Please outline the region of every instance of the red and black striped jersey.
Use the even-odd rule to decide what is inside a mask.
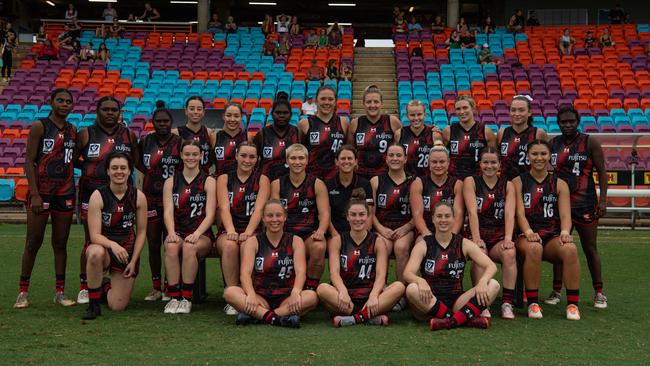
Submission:
[[[508,180],[504,177],[500,177],[495,185],[491,189],[487,184],[482,176],[474,176],[476,201],[480,235],[482,240],[487,243],[494,243],[503,239],[505,232],[505,225],[504,218],[506,198],[506,192]]]
[[[376,211],[376,215],[379,222],[386,227],[393,229],[399,228],[411,220],[411,213],[409,199],[409,191],[413,178],[409,176],[400,184],[395,183],[388,173],[384,173],[378,177],[378,183],[375,201],[377,205]]]
[[[38,194],[45,195],[67,196],[75,194],[73,157],[76,144],[77,133],[73,125],[66,121],[62,128],[58,128],[55,123],[48,118],[39,120],[43,126],[43,134],[40,139],[36,158],[34,162],[36,165],[35,170],[36,182],[38,189]]]
[[[359,117],[357,127],[355,134],[355,145],[358,151],[358,164],[357,173],[369,179],[374,176],[379,176],[388,170],[385,161],[385,155],[388,147],[394,140],[395,136],[392,129],[389,115],[382,115],[376,123],[371,123],[366,115]]]
[[[423,259],[420,268],[420,273],[422,277],[429,285],[434,295],[444,297],[450,296],[454,297],[463,293],[463,282],[466,260],[462,248],[463,236],[456,234],[452,234],[452,239],[445,249],[437,241],[434,235],[428,235],[423,238],[427,248],[425,257]]]
[[[131,185],[127,185],[127,190],[122,198],[119,200],[111,190],[108,184],[97,189],[101,196],[103,204],[101,212],[102,227],[101,234],[110,240],[114,241],[124,248],[132,255],[135,242],[135,234],[134,227],[136,224],[137,202],[137,194],[138,190]]]
[[[216,141],[214,149],[215,163],[215,177],[224,174],[229,174],[229,173],[237,170],[236,153],[238,145],[243,142],[247,141],[247,137],[246,132],[241,130],[234,136],[229,135],[225,130],[219,130],[216,135]]]
[[[530,167],[530,163],[527,156],[527,150],[528,144],[536,138],[537,132],[537,127],[529,126],[519,134],[510,126],[503,131],[500,145],[501,165],[502,166],[501,175],[511,180],[525,172],[529,171]]]
[[[322,121],[318,116],[308,116],[309,128],[307,135],[304,142],[309,152],[309,163],[308,165],[309,173],[323,180],[330,179],[336,174],[337,170],[335,166],[335,154],[345,141],[345,135],[341,123],[340,117],[335,115],[327,122]]]
[[[438,202],[444,201],[453,206],[455,198],[455,186],[458,179],[452,176],[448,176],[446,180],[442,185],[438,185],[431,179],[430,175],[421,176],[422,184],[422,188],[423,204],[424,208],[423,217],[430,231],[435,233],[435,227],[432,221],[432,212]]]
[[[109,182],[109,178],[106,172],[106,158],[111,152],[118,151],[131,155],[134,147],[131,141],[129,128],[120,124],[112,134],[108,133],[97,124],[93,124],[87,128],[88,134],[88,143],[82,150],[83,164],[81,169],[82,173],[80,184],[88,183],[96,188]]]
[[[367,298],[374,285],[376,273],[376,265],[377,259],[375,251],[375,245],[377,234],[369,231],[361,243],[357,244],[351,236],[349,232],[343,232],[341,236],[340,263],[340,275],[348,291],[349,296],[353,299]]]
[[[208,176],[204,171],[200,171],[198,175],[191,182],[187,182],[181,171],[173,177],[173,184],[172,195],[174,207],[174,220],[176,232],[182,236],[186,236],[195,232],[204,220],[206,215],[207,193],[205,187],[205,182]]]
[[[276,132],[273,126],[265,126],[260,132],[262,135],[262,156],[260,165],[262,174],[266,175],[271,181],[276,179],[289,173],[285,151],[291,145],[299,142],[298,135],[298,131],[297,127],[289,125],[284,136],[279,136]]]
[[[209,131],[207,127],[202,124],[200,128],[196,133],[185,125],[177,128],[178,133],[182,140],[192,140],[197,141],[200,143],[203,156],[201,162],[200,161],[201,168],[204,172],[209,173],[210,169],[214,163],[214,157],[212,153],[212,149],[210,135]]]
[[[469,130],[465,130],[459,123],[452,124],[450,128],[450,139],[449,143],[450,159],[449,174],[461,179],[474,175],[480,174],[479,163],[479,151],[483,148],[487,146],[487,141],[485,133],[485,126],[481,123],[476,122]]]
[[[554,168],[554,174],[568,183],[571,194],[571,208],[592,208],[597,206],[597,198],[593,173],[594,166],[591,154],[589,148],[589,135],[580,133],[571,141],[567,141],[563,136],[556,136],[551,142],[552,147],[551,156],[551,163]]]
[[[561,226],[560,221],[558,202],[557,176],[549,173],[542,182],[538,182],[529,173],[525,173],[520,176],[522,187],[522,196],[527,220],[532,230],[538,234],[545,241],[555,236],[559,235]]]
[[[429,152],[433,145],[432,126],[425,126],[418,136],[413,131],[410,125],[406,127],[402,128],[399,143],[403,145],[405,148],[407,156],[407,162],[404,168],[407,174],[416,177],[422,176],[428,174]]]
[[[228,194],[230,205],[230,211],[234,227],[237,233],[243,233],[247,227],[255,207],[255,204],[259,190],[259,182],[261,174],[256,171],[251,174],[246,181],[242,182],[239,178],[236,171],[227,173],[227,180]]]
[[[293,254],[293,239],[294,235],[289,233],[284,233],[277,247],[274,247],[268,238],[265,232],[261,232],[256,235],[258,243],[253,272],[253,286],[257,294],[263,297],[267,297],[283,295],[288,295],[293,288],[295,277]]]
[[[163,186],[166,179],[173,176],[179,168],[181,164],[180,153],[180,145],[181,139],[179,136],[172,134],[168,141],[163,144],[160,143],[156,135],[153,133],[145,136],[140,142],[143,164],[146,169],[143,179],[142,190],[147,198],[148,202],[162,202],[162,196]]]
[[[290,179],[289,175],[282,176],[279,181],[280,189],[279,195],[282,203],[287,209],[288,216],[285,225],[285,231],[295,234],[302,237],[309,235],[313,232],[318,229],[318,209],[316,199],[316,191],[315,186],[317,177],[307,174],[301,184],[294,186]]]

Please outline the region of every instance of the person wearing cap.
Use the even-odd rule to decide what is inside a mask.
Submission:
[[[311,115],[315,115],[317,111],[317,106],[313,95],[308,95],[307,99],[302,104],[301,111],[302,109],[302,114],[305,115],[309,116]]]
[[[489,45],[485,42],[482,46],[481,50],[479,53],[479,62],[482,64],[493,64],[496,62],[493,60],[493,56],[491,53],[489,49]]]

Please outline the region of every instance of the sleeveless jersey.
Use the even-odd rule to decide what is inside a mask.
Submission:
[[[411,218],[411,213],[409,199],[409,194],[410,186],[413,180],[411,176],[406,177],[405,181],[400,184],[396,184],[388,174],[384,173],[378,177],[378,181],[376,203],[377,201],[376,215],[379,222],[383,225],[391,229],[395,229],[407,223]]]
[[[88,134],[89,138],[87,146],[82,151],[83,162],[82,169],[81,184],[89,183],[92,189],[90,193],[99,186],[107,184],[109,181],[105,165],[108,154],[114,151],[119,151],[130,155],[133,149],[133,146],[130,139],[130,133],[128,127],[120,124],[113,134],[109,134],[96,123],[88,127]]]
[[[172,193],[174,208],[174,221],[176,231],[182,236],[186,236],[193,233],[201,224],[205,217],[205,210],[207,202],[207,193],[205,189],[205,182],[208,176],[205,172],[201,171],[190,184],[187,182],[183,174],[179,171],[174,177]]]
[[[427,250],[420,267],[420,273],[422,278],[426,280],[435,296],[443,298],[455,298],[463,293],[463,282],[466,260],[462,250],[462,245],[463,239],[462,235],[452,234],[452,238],[447,248],[443,248],[437,241],[434,235],[428,235],[424,237]]]
[[[265,298],[276,296],[288,295],[293,288],[295,277],[295,272],[293,266],[293,235],[289,233],[284,233],[277,247],[273,247],[264,231],[255,235],[258,242],[258,249],[255,256],[255,260],[253,272],[253,285],[255,292]]]
[[[479,163],[478,165],[479,152],[483,147],[487,146],[487,142],[485,134],[485,126],[477,121],[469,130],[465,130],[459,123],[452,124],[450,128],[450,139],[449,143],[450,155],[450,159],[449,174],[458,178],[463,179],[469,176],[480,174]]]
[[[289,173],[288,167],[286,164],[286,157],[285,150],[293,144],[298,143],[298,129],[294,126],[288,126],[285,134],[282,138],[278,135],[272,126],[266,126],[261,131],[263,139],[262,146],[261,173],[269,177],[271,181]]]
[[[374,232],[368,232],[366,236],[362,242],[358,244],[352,239],[349,232],[341,233],[340,268],[340,274],[349,294],[352,299],[363,299],[367,298],[374,285],[376,273],[376,263],[375,244],[377,236]]]
[[[504,213],[505,207],[507,183],[509,181],[504,177],[500,177],[494,187],[489,188],[482,176],[474,176],[477,211],[479,223],[479,229],[482,240],[490,246],[504,239],[505,231]]]
[[[236,171],[237,163],[235,159],[237,146],[241,143],[247,141],[247,136],[245,132],[240,130],[235,136],[231,136],[223,130],[219,130],[216,135],[216,143],[214,148],[215,166],[216,167],[214,176],[217,177],[222,174],[227,174],[231,172]]]
[[[407,154],[407,162],[404,168],[407,174],[416,177],[422,176],[428,174],[429,151],[433,145],[432,126],[425,126],[418,136],[413,131],[410,125],[406,127],[402,128],[399,143],[404,146]]]
[[[391,128],[390,115],[382,115],[376,123],[371,123],[366,116],[359,117],[357,127],[355,134],[355,145],[358,151],[358,166],[357,173],[369,179],[373,176],[378,176],[387,171],[387,167],[385,163],[385,154],[388,147],[394,140],[394,133]]]
[[[555,175],[567,182],[571,195],[571,207],[581,209],[594,209],[597,205],[597,198],[593,174],[594,164],[589,149],[589,135],[585,134],[579,133],[573,141],[568,142],[561,136],[554,137],[551,143],[552,147],[551,158],[551,163],[554,168]]]
[[[75,194],[73,156],[76,143],[77,134],[75,129],[67,120],[61,130],[48,117],[40,120],[43,126],[43,134],[39,142],[37,154],[35,161],[35,173],[38,192],[41,195],[69,196]]]
[[[501,175],[511,180],[525,172],[529,171],[530,167],[530,163],[527,156],[527,145],[536,138],[537,128],[529,125],[524,131],[518,133],[510,126],[503,131],[500,146],[501,164],[502,168]]]
[[[335,175],[337,170],[334,163],[335,159],[335,154],[345,141],[345,137],[341,123],[340,117],[335,115],[326,123],[316,116],[308,116],[309,128],[305,141],[305,145],[309,151],[309,161],[308,168],[310,173],[323,180],[329,179]]]
[[[149,203],[153,203],[162,204],[162,196],[163,186],[166,179],[173,176],[181,164],[180,155],[180,145],[181,139],[179,136],[172,134],[170,139],[163,145],[160,144],[156,135],[152,133],[145,136],[140,142],[143,161],[146,171],[143,178],[142,189]]]
[[[295,234],[302,237],[309,235],[314,231],[318,229],[318,214],[315,189],[316,177],[311,175],[307,174],[302,183],[297,187],[292,184],[289,175],[282,176],[279,181],[280,185],[280,199],[283,205],[287,208],[288,216],[285,225],[285,231]]]
[[[522,195],[526,217],[531,228],[534,232],[538,233],[544,242],[560,234],[560,219],[558,209],[558,200],[557,181],[558,177],[550,173],[540,184],[529,173],[525,173],[520,176],[522,185]]]
[[[237,233],[243,233],[247,227],[255,207],[259,187],[260,173],[256,171],[251,174],[245,182],[240,181],[236,171],[227,173],[227,181],[228,195],[230,203],[230,211],[234,227]]]
[[[448,176],[445,182],[439,186],[431,179],[430,175],[425,176],[421,177],[423,189],[422,191],[424,208],[423,217],[430,231],[435,233],[435,227],[432,221],[432,211],[433,209],[439,201],[444,201],[453,206],[455,197],[454,189],[458,179],[452,176]]]
[[[110,240],[114,241],[124,248],[132,255],[134,249],[135,239],[135,234],[134,227],[136,223],[137,199],[137,189],[130,185],[122,198],[118,199],[110,189],[109,184],[98,188],[103,202],[103,207],[101,212],[102,218],[101,234]]]
[[[203,152],[203,156],[200,163],[201,168],[205,173],[209,173],[211,167],[214,163],[214,157],[211,150],[209,129],[205,126],[203,124],[197,133],[187,127],[188,126],[184,125],[177,128],[178,133],[182,140],[192,140],[199,141],[201,146],[201,151]]]

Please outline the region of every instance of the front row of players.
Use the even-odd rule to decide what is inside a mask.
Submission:
[[[344,211],[346,225],[335,217],[336,233],[325,246],[325,233],[330,222],[328,192],[324,182],[305,174],[308,152],[298,143],[286,149],[290,174],[269,184],[267,177],[254,172],[257,150],[255,144],[241,143],[236,154],[237,170],[214,179],[200,169],[201,151],[197,141],[184,141],[180,148],[183,170],[165,181],[163,189],[164,222],[168,234],[164,242],[169,301],[164,313],[189,313],[198,260],[210,253],[214,239],[211,228],[220,201],[217,223],[221,234],[217,240],[226,286],[224,297],[239,313],[237,323],[246,324],[260,321],[276,325],[299,326],[299,316],[314,308],[319,298],[332,313],[335,326],[363,323],[388,325],[387,311],[407,299],[416,318],[430,317],[432,330],[465,325],[487,328],[486,309],[495,299],[501,286],[492,278],[497,270],[492,260],[503,263],[502,317],[511,319],[516,270],[514,246],[522,255],[529,318],[542,318],[538,293],[542,259],[561,265],[567,290],[567,319],[580,319],[578,304],[580,271],[576,248],[571,239],[571,217],[568,184],[547,172],[551,149],[544,140],[534,140],[527,149],[532,169],[510,182],[496,175],[500,168],[498,152],[486,147],[480,154],[481,175],[468,178],[463,183],[447,176],[448,156],[445,148],[434,148],[430,153],[431,175],[413,180],[404,174],[404,148],[400,145],[389,146],[387,153],[388,172],[371,180],[372,200],[350,200]],[[89,244],[86,250],[90,305],[84,318],[92,319],[101,313],[99,303],[106,300],[112,309],[124,309],[128,303],[146,234],[147,199],[127,182],[133,170],[128,154],[112,153],[106,163],[110,184],[93,192],[89,204]],[[416,213],[427,219],[416,240],[408,210],[409,201],[423,201]],[[342,162],[349,151],[353,170],[356,159],[354,148],[345,147],[337,154],[338,182],[348,180]],[[396,255],[398,281],[386,287],[389,254]],[[464,293],[462,285],[467,259],[473,260],[473,288]],[[331,284],[317,284],[322,274],[326,246],[329,251],[330,261]],[[460,232],[464,215],[460,197],[455,198],[462,190],[471,224],[464,240]],[[366,188],[356,180],[348,197],[365,195]],[[101,281],[104,270],[110,271],[111,281]],[[515,220],[521,232],[514,244]],[[264,224],[261,232],[255,231],[261,220]]]

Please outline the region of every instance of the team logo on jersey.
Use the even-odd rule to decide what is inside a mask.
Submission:
[[[114,144],[115,142],[114,138],[108,138],[107,140],[109,144]]]
[[[441,259],[444,260],[448,260],[448,254],[441,254]]]
[[[258,272],[262,272],[264,267],[264,257],[256,257],[255,262],[255,271]]]
[[[507,154],[509,143],[505,142],[503,143],[501,143],[501,155],[506,156],[504,155],[508,155]]]
[[[151,155],[149,154],[143,154],[143,162],[146,168],[150,169],[150,159]]]
[[[216,159],[219,160],[224,160],[225,158],[225,151],[224,147],[216,147],[215,150]]]
[[[453,154],[458,154],[458,141],[452,140],[454,141],[450,141],[450,152]]]
[[[272,158],[273,154],[273,147],[264,147],[263,150],[263,158],[268,159]]]
[[[431,200],[429,196],[423,196],[423,202],[425,211],[426,210],[430,210],[430,206]]]
[[[481,197],[476,197],[477,208],[479,212],[480,210],[481,212],[483,203],[483,198]]]
[[[425,272],[429,274],[433,274],[435,270],[435,260],[430,259],[426,259],[424,267]]]
[[[117,212],[124,212],[124,208],[123,205],[118,205],[117,208]]]
[[[385,194],[378,194],[378,206],[384,208],[385,208],[387,203],[387,195]]]
[[[556,166],[557,164],[557,159],[558,155],[557,153],[553,153],[552,155],[551,153],[551,165]]]
[[[275,251],[273,251],[272,253],[271,251],[271,256],[275,258],[278,258],[279,257],[279,253]]]
[[[228,192],[229,201],[232,206],[233,200],[233,196],[234,196],[233,192]]]
[[[524,207],[526,208],[530,208],[531,204],[531,194],[529,193],[524,193],[523,199],[524,201]]]
[[[313,145],[319,145],[320,141],[320,132],[310,132],[309,139],[310,144]]]
[[[109,226],[111,222],[112,216],[112,214],[107,212],[102,212],[102,222],[105,226]]]
[[[544,190],[543,187],[537,187],[536,190],[536,192],[541,193],[543,193]]]
[[[43,142],[42,152],[45,153],[49,153],[53,151],[54,145],[54,139],[44,139]]]
[[[356,144],[359,146],[363,146],[364,145],[365,137],[365,133],[357,133],[355,137],[356,140]]]
[[[286,208],[287,208],[288,201],[286,200],[288,199],[281,198],[280,200],[282,205]]]
[[[495,198],[495,194],[493,193],[488,193],[488,197],[489,199],[493,199]]]
[[[92,143],[90,144],[89,144],[87,156],[90,157],[99,157],[100,152],[101,148],[101,144],[97,143]]]
[[[347,255],[340,254],[340,267],[345,271],[347,271],[347,267],[348,259]]]
[[[179,194],[174,193],[172,196],[173,202],[173,204],[177,207],[178,207],[179,201]]]

